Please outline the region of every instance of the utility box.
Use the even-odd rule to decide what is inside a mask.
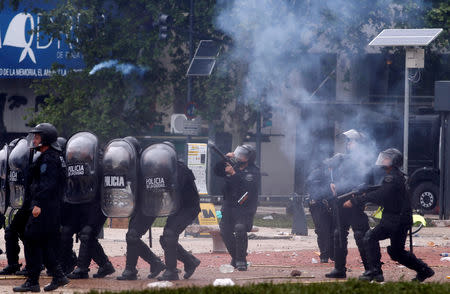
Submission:
[[[450,81],[436,81],[435,84],[435,92],[434,109],[437,111],[450,111]]]
[[[407,48],[406,51],[406,67],[409,68],[424,68],[424,49],[418,48]]]

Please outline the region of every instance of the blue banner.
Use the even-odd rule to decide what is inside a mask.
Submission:
[[[63,69],[58,70],[59,73],[64,75],[69,69],[76,70],[84,69],[84,64],[80,53],[75,52],[70,44],[64,42],[65,38],[61,40],[50,38],[39,31],[40,25],[42,21],[42,16],[24,9],[12,10],[11,8],[5,7],[0,13],[0,78],[45,78],[52,75],[52,64],[57,63],[63,65]]]

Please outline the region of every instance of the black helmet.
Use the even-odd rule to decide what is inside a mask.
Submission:
[[[59,151],[61,151],[61,149],[57,141],[58,134],[56,129],[52,124],[48,123],[40,123],[30,130],[29,133],[34,134],[40,134],[41,138],[41,145],[43,145],[50,146]]]
[[[402,167],[403,163],[403,156],[401,152],[398,149],[394,148],[389,148],[385,150],[381,152],[380,151],[378,158],[375,165],[391,167],[389,166],[391,166],[399,168]],[[387,162],[384,160],[388,159],[389,161]]]
[[[138,140],[133,136],[126,136],[128,137],[124,137],[124,140],[131,144],[135,149],[138,154],[140,154],[142,150],[142,149]]]
[[[57,137],[57,142],[59,145],[61,149],[61,150],[65,150],[66,145],[67,143],[67,139],[63,137]]]
[[[236,147],[234,152],[234,156],[235,156],[237,160],[242,157],[246,158],[249,163],[254,163],[256,156],[256,151],[254,147],[250,145],[246,144]]]

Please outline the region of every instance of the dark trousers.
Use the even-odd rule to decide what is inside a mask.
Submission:
[[[151,250],[148,245],[143,242],[141,238],[151,227],[156,218],[152,216],[147,216],[142,213],[140,209],[137,209],[136,213],[131,217],[128,228],[128,231],[126,235],[127,248],[126,252],[126,268],[135,272],[138,259],[140,257],[144,260],[151,265],[161,261]]]
[[[19,243],[19,239],[24,241],[24,233],[27,222],[30,215],[30,211],[26,210],[19,209],[15,215],[12,221],[5,230],[5,240],[6,252],[7,260],[9,265],[18,264],[19,258],[20,248]]]
[[[44,264],[48,271],[55,275],[55,277],[63,276],[57,259],[56,253],[58,241],[56,236],[48,235],[38,239],[27,239],[25,243],[25,256],[27,263],[27,269],[29,273],[28,278],[34,283],[38,283],[40,273],[42,269],[42,264]]]
[[[247,250],[248,246],[248,237],[247,232],[251,231],[253,224],[253,219],[255,212],[240,208],[227,206],[225,202],[221,210],[222,214],[222,218],[219,225],[222,238],[227,249],[232,259],[232,262],[241,262],[246,263]]]
[[[349,233],[349,228],[351,227],[354,233],[354,238],[364,265],[365,270],[369,269],[367,261],[366,252],[364,249],[364,243],[363,241],[365,233],[369,230],[368,217],[364,212],[363,208],[355,206],[351,208],[339,208],[338,211],[340,219],[340,225],[335,228],[334,240],[335,268],[340,271],[346,271],[346,258],[348,253],[347,246],[348,242],[347,238]]]
[[[396,261],[408,268],[412,269],[418,272],[426,265],[412,253],[405,250],[405,242],[408,234],[409,226],[405,225],[386,226],[382,222],[373,229],[366,232],[364,239],[364,244],[370,269],[374,271],[381,272],[381,257],[379,241],[389,238],[390,240],[390,244],[387,248],[388,253],[394,261]]]
[[[315,232],[317,236],[317,241],[320,252],[320,259],[327,259],[329,258],[334,259],[334,233],[333,216],[328,207],[323,202],[319,201],[320,202],[310,203],[310,211],[315,228]]]
[[[177,259],[181,261],[185,264],[191,264],[194,258],[193,255],[186,251],[181,245],[178,241],[180,234],[184,231],[186,227],[192,223],[194,219],[198,216],[199,211],[198,208],[181,208],[177,213],[168,217],[166,224],[164,228],[163,234],[160,238],[160,242],[165,254],[165,263],[168,270],[175,271],[177,263]]]
[[[76,263],[77,267],[88,272],[91,259],[93,259],[100,267],[105,265],[109,260],[98,240],[98,235],[102,229],[105,222],[106,218],[101,211],[99,205],[93,204],[85,204],[81,205],[67,205],[65,208],[69,217],[64,220],[64,225],[62,226],[61,249],[61,257],[63,268],[69,268],[73,258],[73,235],[78,234],[80,242],[79,254]]]

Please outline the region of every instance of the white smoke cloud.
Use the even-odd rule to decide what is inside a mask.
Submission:
[[[149,68],[143,67],[142,67],[127,63],[120,63],[116,60],[110,60],[103,62],[94,66],[93,69],[89,72],[89,76],[94,74],[98,71],[105,68],[115,68],[116,71],[120,72],[125,75],[127,75],[131,73],[131,72],[135,72],[141,75],[145,73],[148,69]]]
[[[316,85],[306,85],[303,74],[314,71],[320,62],[308,53],[345,52],[351,56],[363,52],[371,38],[383,28],[391,28],[394,21],[394,14],[396,22],[411,21],[406,13],[399,13],[401,6],[397,5],[395,0],[362,1],[354,0],[307,0],[303,1],[273,0],[223,0],[218,2],[220,8],[216,21],[216,26],[233,39],[233,50],[230,56],[234,61],[248,63],[248,74],[245,80],[241,101],[251,103],[263,96],[267,99],[270,105],[276,108],[283,108],[284,130],[285,137],[296,136],[307,146],[307,142],[315,142],[316,131],[333,119],[322,115],[304,115],[308,110],[302,109],[303,113],[299,113],[298,102],[319,101],[318,95],[312,96],[313,89],[319,88],[320,82]],[[353,128],[364,131],[361,121],[366,121],[367,113],[359,113],[354,116],[348,116],[347,120],[341,124],[343,131]],[[379,151],[371,139],[367,148],[361,153],[362,157],[376,158]],[[320,143],[311,149],[326,150],[325,144]],[[303,118],[300,132],[296,132],[299,116]],[[419,8],[422,4],[422,0],[411,0]],[[312,156],[305,151],[304,157]],[[374,23],[373,19],[378,19],[379,23]],[[363,16],[367,16],[366,24]]]

